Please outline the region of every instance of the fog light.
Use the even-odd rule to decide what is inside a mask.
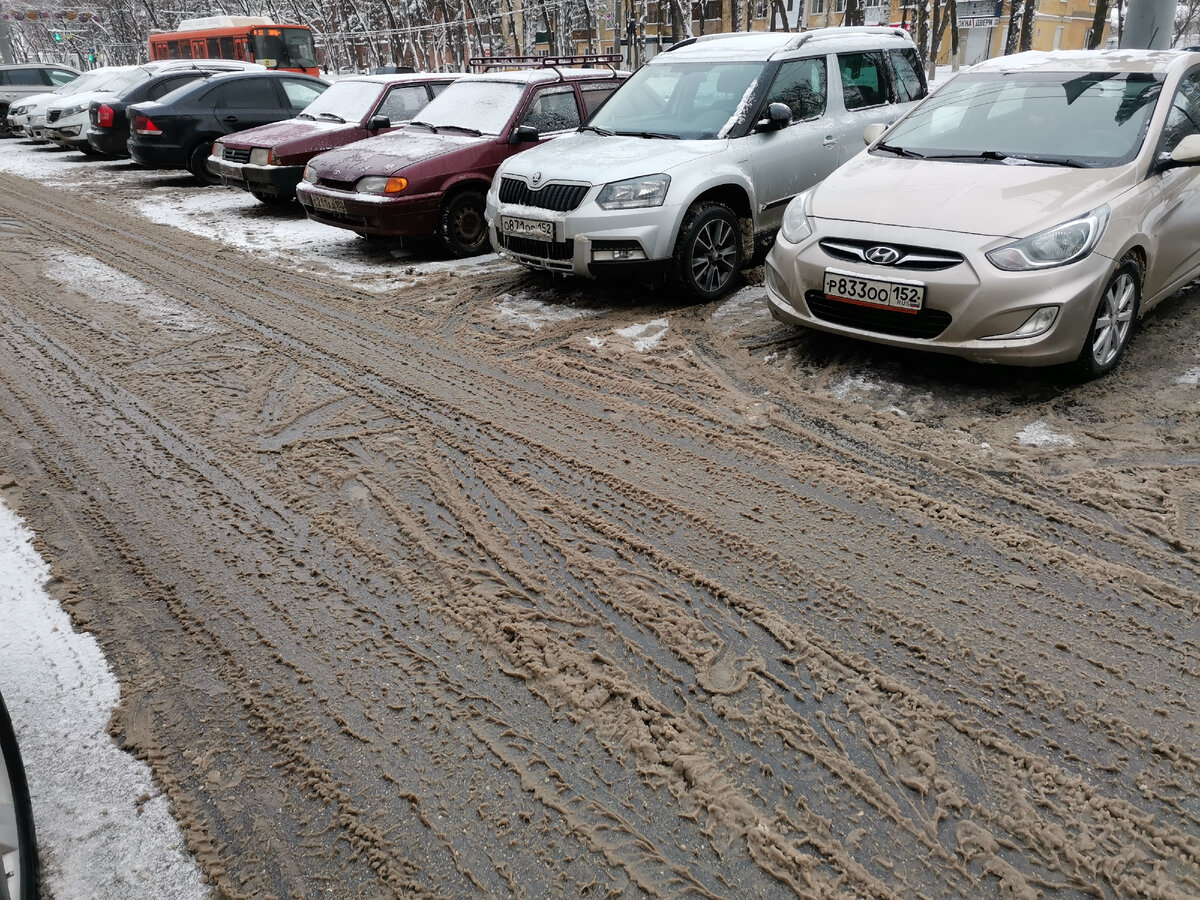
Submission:
[[[593,244],[592,261],[597,262],[609,262],[643,260],[647,258],[643,248],[635,241],[598,241]]]
[[[1048,331],[1056,321],[1058,310],[1058,306],[1047,306],[1037,310],[1016,330],[1003,334],[986,336],[982,340],[1001,340],[1022,339],[1038,336]]]

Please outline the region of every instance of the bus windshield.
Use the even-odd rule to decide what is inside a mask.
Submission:
[[[312,69],[318,65],[312,33],[306,28],[271,26],[252,29],[250,35],[251,45],[254,61],[269,68],[290,69]]]

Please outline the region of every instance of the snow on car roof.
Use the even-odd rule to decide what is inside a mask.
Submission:
[[[971,72],[1012,72],[1019,71],[1163,73],[1189,55],[1183,51],[1167,50],[1125,50],[1090,50],[1031,51],[990,59],[971,67]]]
[[[766,61],[778,53],[793,50],[811,51],[815,47],[830,41],[838,41],[838,50],[844,45],[856,48],[860,46],[878,46],[879,41],[899,40],[909,44],[912,40],[903,30],[887,26],[858,26],[814,29],[806,32],[761,32],[721,33],[696,37],[693,42],[677,46],[655,57],[648,64],[680,61]]]

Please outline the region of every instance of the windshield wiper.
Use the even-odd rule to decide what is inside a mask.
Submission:
[[[677,140],[681,137],[676,134],[642,131],[635,132],[629,131],[619,131],[614,133],[621,136],[634,136],[649,139],[658,139]]]
[[[344,124],[347,121],[341,116],[331,112],[322,112],[318,114],[317,118],[326,119],[330,119]]]
[[[443,125],[438,127],[444,130],[448,129],[467,133],[475,136],[481,136],[482,132],[477,129],[463,126],[451,125]]]
[[[413,120],[405,124],[412,126],[419,126],[427,129],[434,133],[438,133],[438,128],[432,124],[424,121]]]
[[[1086,164],[1067,157],[1049,157],[1030,154],[1008,153],[992,150],[988,150],[977,153],[930,154],[922,158],[933,160],[982,160],[1002,162],[1011,160],[1020,163],[1029,163],[1042,165],[1078,168],[1091,168]]]
[[[919,159],[925,159],[926,155],[901,147],[881,142],[876,144],[873,149],[887,151],[903,157]]]
[[[587,131],[591,131],[602,136],[611,136],[615,133],[609,130],[589,125],[581,125],[577,130],[581,132]]]

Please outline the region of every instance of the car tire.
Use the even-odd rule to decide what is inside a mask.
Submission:
[[[488,229],[484,215],[485,199],[483,193],[472,190],[464,190],[450,196],[444,203],[440,212],[438,235],[445,248],[456,258],[470,257],[486,251],[489,246]]]
[[[250,194],[259,202],[269,206],[281,206],[289,204],[295,199],[294,194],[289,196],[287,195],[282,196],[258,191],[250,191]]]
[[[683,221],[672,258],[671,277],[676,287],[687,296],[697,301],[708,302],[718,299],[731,288],[742,268],[742,234],[738,219],[727,206],[714,202],[696,203],[688,212]]]
[[[1141,294],[1141,267],[1135,258],[1128,256],[1122,259],[1103,290],[1075,366],[1077,374],[1085,380],[1098,378],[1116,367],[1129,344],[1136,326]]]
[[[213,140],[206,140],[194,147],[189,155],[187,168],[196,180],[205,185],[215,185],[221,183],[220,177],[209,171],[207,165],[207,160],[211,154],[213,144]]]
[[[17,847],[15,853],[0,860],[0,879],[7,879],[3,896],[10,896],[15,900],[34,900],[38,897],[39,877],[39,864],[31,802],[26,778],[12,725],[2,697],[0,699],[0,779],[7,779],[8,791],[0,790],[0,797],[11,795],[12,803],[0,802],[0,833],[8,833],[9,825],[14,825]],[[3,818],[12,818],[12,822],[4,822]],[[13,871],[13,877],[9,878],[7,871]]]

